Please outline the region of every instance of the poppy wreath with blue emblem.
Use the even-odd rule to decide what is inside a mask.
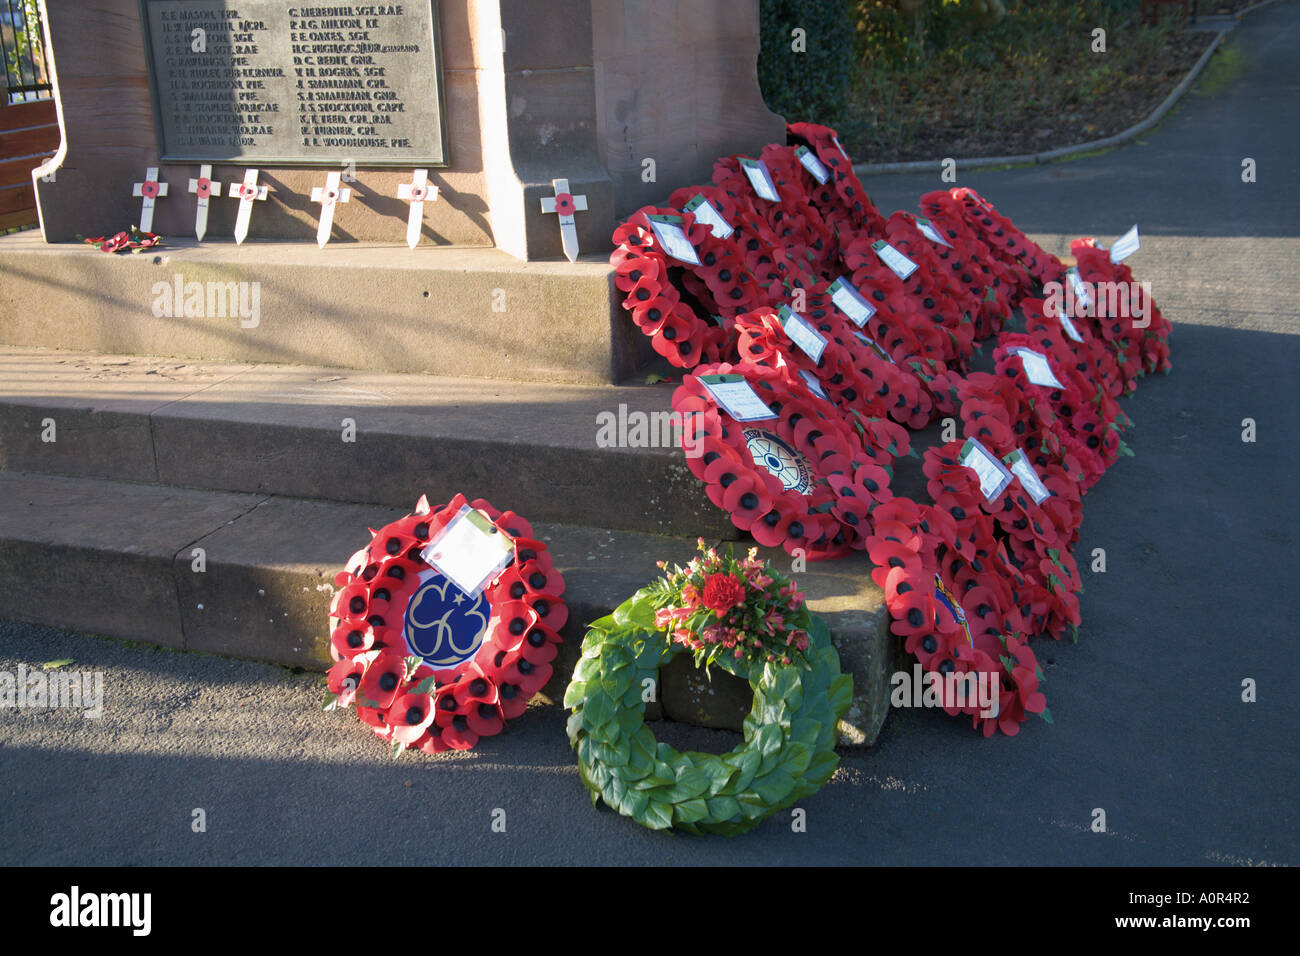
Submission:
[[[393,746],[395,755],[412,746],[428,753],[472,749],[481,738],[501,733],[507,721],[523,714],[528,702],[549,681],[568,612],[562,596],[566,587],[543,543],[535,539],[530,524],[513,512],[501,512],[482,499],[470,503],[461,495],[434,509],[423,495],[412,513],[373,532],[370,544],[356,553],[334,580],[338,588],[330,607],[332,666],[324,710],[355,704],[360,720]],[[510,562],[475,596],[464,592],[424,561],[421,552],[466,505],[485,516],[493,533],[501,534],[514,547]]]

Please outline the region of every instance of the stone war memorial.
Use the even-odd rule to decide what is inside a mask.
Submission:
[[[943,186],[892,214],[873,205],[834,129],[769,111],[758,88],[759,14],[754,0],[429,0],[374,4],[346,0],[47,0],[39,5],[60,144],[30,175],[40,228],[0,237],[0,343],[6,387],[0,414],[0,493],[21,505],[0,518],[0,617],[318,671],[328,712],[348,709],[396,755],[470,750],[545,704],[564,709],[581,781],[597,801],[649,828],[738,835],[817,791],[836,772],[838,748],[872,745],[891,706],[938,706],[986,738],[1050,716],[1033,647],[1078,631],[1081,580],[1074,554],[1085,493],[1126,450],[1120,402],[1148,372],[1169,371],[1168,323],[1125,261],[1141,244],[1136,226],[1110,245],[1080,237],[1064,259],[1042,249],[974,189]],[[740,733],[731,753],[680,752],[655,738],[657,718]]]

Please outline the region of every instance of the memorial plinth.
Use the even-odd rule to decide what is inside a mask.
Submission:
[[[562,253],[559,231],[539,205],[559,177],[588,198],[588,209],[575,219],[581,249],[604,256],[616,216],[707,175],[714,156],[758,148],[782,136],[782,121],[763,106],[754,71],[758,47],[756,4],[559,0],[537,5],[516,0],[421,0],[404,4],[367,4],[341,0],[106,0],[89,10],[83,4],[50,0],[46,22],[64,146],[35,179],[43,233],[49,243],[116,231],[140,216],[128,186],[154,165],[172,194],[155,209],[154,229],[166,236],[194,235],[195,210],[185,188],[207,163],[216,181],[239,182],[247,168],[258,168],[270,198],[253,215],[248,238],[312,241],[318,220],[310,194],[334,170],[355,197],[336,211],[333,241],[404,242],[407,204],[398,194],[413,168],[428,168],[439,198],[426,204],[421,244],[496,246],[522,259],[559,259]],[[237,202],[215,196],[208,213],[207,241],[233,236]]]

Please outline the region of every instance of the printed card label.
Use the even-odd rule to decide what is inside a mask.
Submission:
[[[827,183],[831,175],[815,154],[805,146],[798,146],[795,152],[802,166],[821,184]]]
[[[1010,351],[1021,357],[1025,373],[1031,383],[1040,386],[1060,389],[1065,387],[1054,374],[1046,357],[1042,354],[1027,348],[1015,348]]]
[[[799,375],[811,391],[821,398],[830,401],[829,397],[824,390],[817,378],[813,374],[806,370],[800,370]]]
[[[729,238],[733,234],[734,230],[714,205],[702,195],[698,194],[684,206],[685,211],[693,213],[698,220],[710,226],[714,236],[723,239]]]
[[[878,240],[872,244],[872,248],[886,265],[901,279],[907,279],[919,266],[913,262],[890,244],[884,240]]]
[[[834,305],[838,308],[856,325],[860,328],[877,312],[876,308],[869,303],[847,279],[840,277],[828,287]]]
[[[1041,504],[1046,498],[1051,496],[1052,492],[1044,485],[1030,462],[1021,450],[1017,449],[1003,459],[1013,473],[1019,480],[1036,504]]]
[[[770,174],[765,164],[760,160],[741,157],[739,161],[748,179],[759,197],[772,202],[779,202],[780,198]]]
[[[681,217],[665,215],[648,215],[647,218],[658,241],[668,254],[681,261],[697,266],[701,264],[695,249],[683,229],[684,221]]]
[[[789,338],[815,362],[819,362],[827,343],[826,338],[803,317],[787,306],[782,306],[778,312],[778,317]]]
[[[743,376],[738,374],[700,376],[699,380],[706,388],[724,412],[737,422],[755,421],[776,418],[777,414],[763,402]]]
[[[478,596],[485,585],[511,562],[514,552],[513,544],[507,536],[500,533],[483,514],[464,504],[453,519],[430,542],[421,553],[422,559],[471,598]]]
[[[1111,263],[1119,263],[1136,251],[1140,248],[1140,243],[1137,224],[1115,241],[1110,250],[1109,255]]]
[[[928,239],[932,241],[943,245],[947,247],[952,248],[951,244],[943,237],[928,218],[917,216],[915,219],[918,230]]]
[[[963,446],[959,458],[960,463],[974,471],[979,479],[981,492],[990,503],[1000,496],[1013,479],[1011,472],[984,446],[977,439],[968,439]]]
[[[1066,274],[1071,286],[1072,291],[1075,298],[1085,310],[1091,306],[1091,299],[1089,291],[1086,284],[1082,280],[1077,268],[1070,268]]]

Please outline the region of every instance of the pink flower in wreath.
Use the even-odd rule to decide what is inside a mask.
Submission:
[[[791,610],[798,610],[804,602],[804,595],[796,587],[792,582],[781,589],[780,594],[789,599]]]
[[[672,624],[672,608],[660,608],[655,613],[655,626],[657,630],[667,630]]]
[[[706,608],[714,611],[717,617],[721,618],[731,609],[742,603],[745,597],[745,585],[730,574],[717,573],[706,577],[702,600]]]

